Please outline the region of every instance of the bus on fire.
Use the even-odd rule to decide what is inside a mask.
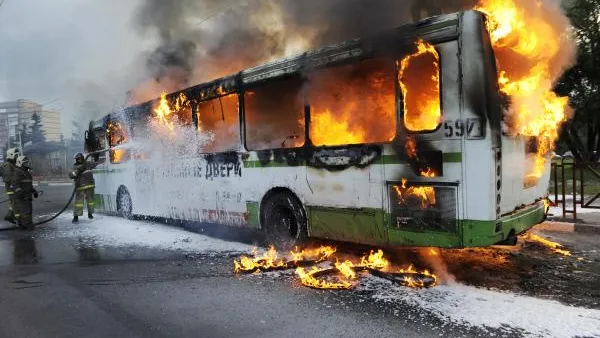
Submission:
[[[257,67],[179,91],[92,121],[86,135],[86,152],[109,151],[95,156],[96,205],[105,211],[128,217],[135,215],[262,229],[276,243],[301,241],[310,237],[377,245],[408,246],[467,247],[514,243],[516,236],[542,221],[545,215],[544,199],[549,185],[549,161],[539,168],[535,149],[527,138],[502,133],[503,103],[499,93],[495,57],[485,23],[485,16],[475,10],[431,18],[368,38],[356,39]]]

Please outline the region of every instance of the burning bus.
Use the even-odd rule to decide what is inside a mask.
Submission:
[[[97,207],[127,217],[134,215],[188,221],[195,224],[213,224],[252,228],[264,231],[274,244],[298,242],[310,237],[383,246],[471,247],[513,243],[518,235],[544,219],[550,169],[548,150],[538,138],[526,133],[512,134],[506,131],[507,93],[501,89],[507,73],[499,71],[489,21],[482,12],[473,10],[430,18],[369,37],[351,40],[266,64],[157,98],[92,121],[86,134],[85,147],[98,164],[95,170]]]

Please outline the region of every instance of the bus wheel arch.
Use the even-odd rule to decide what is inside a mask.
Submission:
[[[298,197],[292,190],[282,187],[277,187],[268,191],[261,200],[260,207],[260,220],[261,228],[266,234],[266,238],[269,243],[285,248],[299,244],[306,240],[308,236],[307,226],[308,222],[306,210]]]
[[[128,219],[132,218],[132,202],[131,195],[128,190],[124,185],[120,185],[118,189],[117,194],[117,213],[122,217]]]

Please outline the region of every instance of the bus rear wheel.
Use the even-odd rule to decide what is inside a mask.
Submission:
[[[118,191],[117,198],[117,211],[120,216],[127,219],[132,219],[132,200],[130,195],[128,191],[125,187],[120,187]]]
[[[302,244],[307,238],[307,220],[305,212],[301,204],[296,197],[289,193],[281,192],[283,193],[277,193],[269,198],[265,203],[263,208],[264,222],[264,229],[266,233],[267,244],[274,245],[279,249],[289,249],[296,245]]]

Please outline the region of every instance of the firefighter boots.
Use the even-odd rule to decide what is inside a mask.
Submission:
[[[78,221],[78,216],[74,216],[72,222],[73,223],[78,223],[79,219]]]

